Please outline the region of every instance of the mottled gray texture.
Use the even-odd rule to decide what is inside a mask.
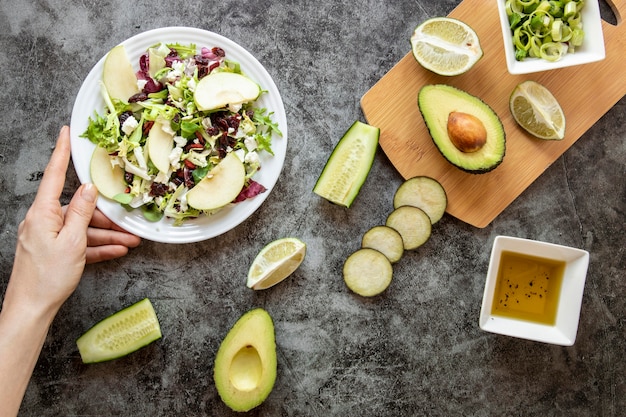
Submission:
[[[268,310],[275,321],[278,352],[278,379],[269,399],[249,416],[620,416],[626,409],[626,338],[625,219],[626,102],[624,98],[490,225],[480,230],[446,215],[434,229],[431,240],[419,250],[407,254],[394,268],[394,279],[386,294],[367,300],[350,293],[341,280],[342,262],[358,245],[363,231],[383,222],[390,209],[393,192],[402,179],[381,151],[357,200],[349,210],[333,206],[310,192],[333,146],[354,120],[364,120],[358,99],[408,52],[408,38],[414,26],[425,18],[450,13],[458,1],[234,1],[1,1],[0,6],[0,99],[2,103],[0,143],[0,286],[5,289],[12,264],[17,228],[35,194],[60,126],[69,123],[73,100],[87,72],[112,46],[142,31],[163,26],[184,25],[208,29],[229,37],[253,53],[271,73],[283,96],[289,123],[289,147],[284,169],[276,187],[256,215],[222,236],[198,244],[170,245],[146,242],[122,259],[86,268],[82,283],[55,319],[21,409],[21,416],[234,416],[220,401],[212,380],[213,359],[221,340],[240,314],[259,305]],[[558,347],[480,332],[478,317],[491,245],[499,234],[536,239],[582,248],[591,252],[578,338],[574,347]],[[113,362],[88,366],[81,364],[74,340],[96,321],[144,297],[152,299],[162,323],[163,339],[125,358]],[[267,291],[253,292],[243,285],[250,262],[265,243],[283,236],[299,236],[309,245],[306,260],[290,279]],[[62,200],[67,201],[79,183],[71,168]]]

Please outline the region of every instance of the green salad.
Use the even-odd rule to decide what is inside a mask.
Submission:
[[[271,144],[273,134],[281,135],[278,125],[272,120],[273,113],[256,105],[256,99],[234,104],[230,103],[207,109],[199,105],[194,93],[204,78],[220,73],[230,73],[243,75],[239,64],[227,59],[224,50],[218,47],[197,49],[195,45],[169,44],[156,44],[139,57],[139,69],[136,73],[137,92],[126,99],[114,98],[108,93],[105,83],[101,82],[101,92],[106,106],[102,115],[97,112],[88,120],[88,127],[81,136],[107,151],[112,168],[118,167],[123,170],[124,191],[111,197],[129,210],[140,209],[149,221],[158,221],[164,216],[174,219],[174,223],[179,225],[187,219],[216,212],[219,208],[209,210],[190,206],[185,196],[210,173],[229,154],[234,153],[245,166],[245,179],[243,187],[231,203],[237,203],[266,191],[265,187],[252,179],[261,166],[260,153],[273,155]],[[147,151],[151,129],[158,127],[171,142],[165,156],[161,155],[161,163]],[[259,86],[259,95],[266,92]]]

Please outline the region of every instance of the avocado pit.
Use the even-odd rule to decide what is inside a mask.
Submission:
[[[484,125],[480,119],[470,114],[456,111],[449,112],[447,126],[447,130],[450,140],[459,151],[466,153],[471,153],[480,150],[485,144],[487,140],[487,132]]]

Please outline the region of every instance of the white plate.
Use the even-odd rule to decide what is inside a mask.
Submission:
[[[187,243],[205,240],[222,234],[234,228],[254,213],[269,195],[277,181],[283,166],[287,145],[287,128],[286,115],[280,94],[270,75],[255,57],[233,41],[215,33],[194,28],[180,27],[166,27],[145,32],[132,37],[122,43],[134,68],[138,70],[138,59],[149,47],[159,42],[168,43],[194,44],[198,47],[221,47],[226,53],[226,58],[240,63],[243,72],[258,83],[266,91],[257,102],[257,107],[264,107],[273,113],[273,120],[278,123],[282,136],[274,135],[272,139],[273,156],[266,153],[260,154],[262,167],[253,178],[268,190],[251,199],[226,207],[216,214],[188,220],[181,226],[175,226],[172,219],[164,219],[158,222],[150,222],[145,219],[139,210],[127,211],[118,203],[100,196],[97,203],[98,208],[115,223],[126,230],[148,240],[169,243]],[[91,70],[80,88],[73,108],[71,120],[71,138],[72,158],[78,177],[82,183],[91,182],[89,168],[91,156],[95,147],[89,140],[79,137],[88,127],[88,119],[94,112],[103,113],[105,105],[99,91],[99,83],[101,79],[104,57]]]

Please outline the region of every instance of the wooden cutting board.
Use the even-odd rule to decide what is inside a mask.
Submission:
[[[368,123],[381,128],[380,146],[404,179],[419,175],[428,175],[441,182],[448,195],[447,213],[465,222],[480,228],[487,226],[496,217],[618,101],[626,94],[626,25],[621,18],[626,15],[626,0],[608,0],[616,14],[618,24],[614,26],[602,21],[607,58],[596,63],[526,75],[512,75],[508,73],[503,48],[498,12],[495,1],[465,0],[449,15],[467,23],[478,33],[484,53],[483,58],[467,73],[454,77],[442,77],[423,69],[415,60],[410,52],[361,98],[361,106]],[[481,98],[493,108],[502,120],[507,137],[507,148],[504,160],[500,166],[486,174],[468,174],[449,164],[440,154],[433,143],[417,106],[417,93],[424,84],[448,83]],[[555,96],[563,108],[566,118],[566,137],[561,141],[544,141],[533,138],[515,124],[508,107],[509,96],[517,84],[528,79],[532,79],[546,86]]]

